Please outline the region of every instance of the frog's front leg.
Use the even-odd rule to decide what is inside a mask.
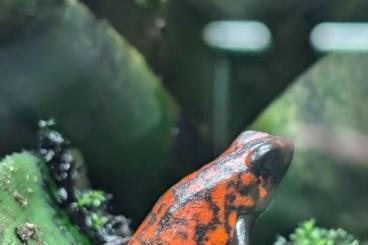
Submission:
[[[250,234],[254,223],[255,217],[252,215],[242,215],[238,217],[235,228],[235,232],[234,239],[231,243],[231,245],[249,245],[250,243]]]

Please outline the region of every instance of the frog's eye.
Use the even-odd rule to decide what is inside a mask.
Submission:
[[[265,179],[271,180],[273,182],[278,182],[282,177],[287,169],[292,153],[292,148],[276,143],[277,142],[266,142],[258,146],[253,152],[251,157],[253,162],[252,166],[252,170],[254,174],[258,177],[262,176]]]
[[[277,161],[277,157],[275,153],[275,150],[272,149],[272,144],[262,144],[254,150],[251,157],[252,159],[252,168],[253,172],[257,177],[262,176],[266,178],[267,178],[272,174],[274,166],[275,161]]]

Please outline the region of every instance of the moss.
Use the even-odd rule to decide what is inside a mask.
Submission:
[[[44,179],[50,180],[48,175],[44,173],[41,169],[44,164],[39,158],[28,152],[24,152],[8,156],[0,162],[0,201],[0,223],[1,229],[0,244],[19,245],[26,243],[27,245],[46,244],[71,245],[86,245],[90,244],[85,237],[78,232],[69,222],[65,215],[54,204],[53,200],[45,189],[45,184]]]
[[[108,222],[109,218],[105,216],[100,215],[96,213],[91,213],[89,217],[88,217],[90,224],[90,225],[93,229],[98,230],[100,229]]]
[[[104,204],[106,201],[106,197],[104,192],[100,191],[88,191],[88,192],[81,194],[78,198],[77,203],[79,207],[84,208],[97,208]]]
[[[50,191],[52,195],[57,202],[60,209],[65,210],[73,224],[95,244],[102,244],[109,243],[124,244],[129,238],[131,234],[129,226],[130,222],[124,216],[111,214],[111,203],[112,195],[105,193],[102,191],[91,190],[86,180],[81,182],[85,183],[81,185],[80,181],[87,178],[83,169],[83,164],[79,163],[69,141],[63,137],[61,133],[53,129],[54,121],[51,124],[46,121],[40,121],[39,144],[38,153],[44,159],[53,181],[51,181],[54,191]]]
[[[344,230],[340,228],[336,229],[327,229],[321,228],[316,226],[316,221],[313,219],[303,223],[299,225],[293,233],[289,236],[289,241],[285,238],[280,236],[274,244],[275,245],[358,245],[361,243],[350,234]]]

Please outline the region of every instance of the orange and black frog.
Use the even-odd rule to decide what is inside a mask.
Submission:
[[[130,240],[127,245],[249,245],[249,233],[257,216],[267,208],[277,187],[287,170],[293,154],[293,148],[291,144],[279,137],[265,133],[253,131],[246,131],[241,134],[223,154],[194,173],[184,178],[170,189],[160,198],[144,221]]]

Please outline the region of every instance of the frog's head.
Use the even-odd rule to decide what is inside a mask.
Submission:
[[[268,207],[272,200],[273,194],[284,176],[289,166],[293,153],[293,148],[292,144],[282,138],[265,133],[253,131],[246,131],[239,136],[225,153],[225,155],[229,154],[233,155],[235,160],[238,165],[240,170],[235,179],[235,181],[231,181],[230,186],[230,193],[226,199],[226,203],[227,209],[234,210],[236,214],[235,233],[233,239],[230,243],[232,245],[249,245],[249,234],[256,217]]]
[[[251,131],[246,131],[239,136],[233,143],[233,147],[243,152],[241,155],[243,163],[247,166],[245,171],[241,172],[237,188],[240,195],[251,197],[253,204],[251,208],[245,207],[238,210],[242,213],[247,213],[251,210],[252,213],[259,213],[265,210],[270,203],[275,191],[285,174],[289,166],[293,153],[293,147],[291,143],[280,137],[261,132]]]

